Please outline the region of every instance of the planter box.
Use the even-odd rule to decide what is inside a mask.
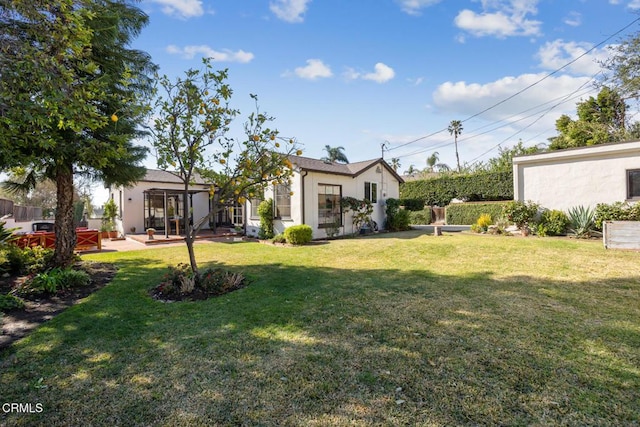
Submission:
[[[603,223],[603,244],[606,249],[617,249],[640,250],[640,221],[607,221]]]

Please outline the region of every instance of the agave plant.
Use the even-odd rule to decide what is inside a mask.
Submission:
[[[581,205],[568,210],[568,214],[570,222],[570,231],[574,233],[577,238],[590,238],[592,233],[595,229],[595,211],[588,207],[585,207]]]

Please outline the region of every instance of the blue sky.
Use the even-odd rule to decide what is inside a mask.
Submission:
[[[283,136],[297,137],[308,157],[322,158],[324,145],[342,146],[351,162],[380,157],[382,142],[389,145],[384,158],[399,157],[402,172],[412,165],[423,169],[427,157],[436,150],[441,161],[455,167],[453,138],[446,129],[452,119],[464,121],[459,143],[461,163],[486,160],[496,155],[499,147],[511,147],[521,139],[527,146],[542,143],[555,134],[555,120],[562,114],[574,115],[576,102],[596,93],[591,82],[601,69],[596,61],[606,59],[611,45],[639,30],[637,22],[622,30],[639,17],[640,0],[386,0],[364,1],[332,0],[144,0],[138,5],[150,16],[150,23],[135,41],[133,46],[148,52],[163,73],[175,78],[189,68],[199,68],[203,56],[212,57],[216,68],[228,68],[234,95],[232,103],[246,117],[253,109],[249,93],[258,94],[262,110],[277,118],[275,125]],[[541,79],[583,55],[579,60],[540,81]],[[240,117],[234,136],[242,137]],[[146,166],[155,167],[155,160],[150,157]]]

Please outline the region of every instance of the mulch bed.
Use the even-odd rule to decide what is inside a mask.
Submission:
[[[0,337],[0,350],[7,348],[15,341],[24,337],[41,324],[51,319],[56,315],[108,284],[116,274],[117,268],[114,264],[104,263],[82,262],[77,266],[86,271],[91,278],[90,284],[83,287],[59,292],[54,295],[40,295],[28,297],[23,297],[25,304],[25,308],[12,310],[2,315],[2,333]],[[24,281],[26,277],[11,277],[7,278],[0,278],[0,293],[6,293]]]

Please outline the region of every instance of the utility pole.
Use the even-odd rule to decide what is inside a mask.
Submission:
[[[387,148],[388,148],[389,142],[385,140],[382,144],[381,142],[381,158],[384,159],[384,153]]]

